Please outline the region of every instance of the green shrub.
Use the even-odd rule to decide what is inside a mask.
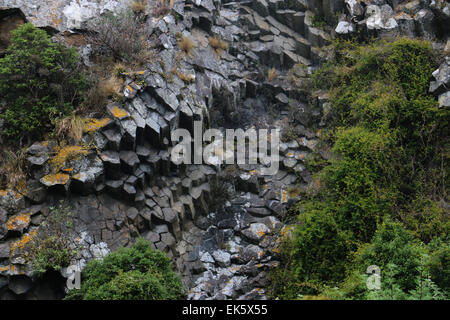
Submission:
[[[415,285],[415,279],[418,275],[418,268],[421,264],[421,259],[425,252],[425,248],[406,231],[400,223],[393,222],[388,219],[381,224],[374,237],[371,243],[361,248],[357,254],[355,259],[356,263],[360,268],[361,273],[365,273],[367,267],[371,265],[376,265],[380,267],[382,271],[390,264],[395,266],[395,277],[398,284],[403,291],[411,290]]]
[[[431,277],[431,278],[446,294],[448,297],[450,294],[450,243],[448,237],[437,238],[433,239],[428,246],[429,254],[429,258],[427,262],[427,270]]]
[[[60,44],[52,42],[50,38],[45,31],[34,27],[31,23],[27,23],[12,32],[11,44],[8,48],[4,57],[0,59],[0,95],[6,100],[6,109],[0,114],[0,118],[5,120],[3,135],[16,141],[23,138],[38,138],[51,129],[52,125],[50,120],[56,117],[69,114],[75,105],[81,101],[86,84],[79,70],[78,57],[74,49],[68,49]]]
[[[392,147],[388,136],[372,132],[362,127],[354,127],[349,129],[338,131],[336,141],[332,151],[338,157],[322,171],[321,176],[325,184],[329,205],[335,207],[337,211],[336,220],[341,227],[352,232],[354,239],[366,242],[370,240],[376,229],[376,225],[384,215],[390,212],[396,197],[395,178],[390,169],[391,161],[389,152]]]
[[[82,272],[81,290],[75,289],[69,292],[66,299],[101,300],[155,300],[180,299],[183,295],[183,290],[181,281],[177,274],[171,269],[170,260],[163,252],[151,249],[148,241],[140,239],[130,248],[122,248],[115,252],[109,254],[102,260],[91,260]]]
[[[430,266],[429,249],[416,239],[405,229],[401,223],[392,221],[388,218],[378,229],[371,243],[362,247],[356,254],[353,266],[355,267],[360,275],[364,275],[366,270],[369,265],[376,265],[380,267],[381,271],[381,289],[372,291],[366,289],[366,294],[368,299],[439,299],[443,298],[443,290],[431,279]]]
[[[431,76],[437,65],[430,43],[418,40],[400,39],[394,42],[380,41],[369,42],[363,45],[347,41],[335,43],[334,58],[317,71],[312,78],[314,88],[329,90],[331,109],[329,113],[331,121],[322,136],[326,144],[332,145],[333,157],[317,175],[319,190],[313,193],[296,208],[301,222],[297,225],[292,245],[284,249],[282,265],[287,280],[295,283],[284,284],[285,291],[279,289],[274,293],[280,297],[291,296],[296,289],[298,294],[316,294],[332,298],[348,298],[373,299],[382,297],[439,298],[448,287],[449,269],[445,262],[449,251],[424,247],[437,239],[447,239],[450,225],[447,212],[437,204],[439,199],[445,199],[448,193],[449,155],[448,123],[450,111],[438,108],[435,98],[427,92]],[[372,263],[390,269],[391,284],[385,283],[390,289],[376,295],[369,295],[364,285],[365,268]],[[307,288],[301,284],[308,281],[314,284]],[[391,223],[389,218],[400,222]],[[361,269],[355,270],[355,263]]]
[[[78,253],[75,241],[75,236],[73,232],[73,222],[71,208],[60,204],[59,206],[50,208],[50,213],[41,224],[31,244],[28,258],[31,262],[32,267],[34,272],[41,274],[49,270],[54,270],[58,271],[62,268],[69,266],[70,262]]]
[[[292,254],[294,261],[292,265],[299,279],[306,281],[316,281],[325,282],[330,281],[332,282],[341,280],[345,275],[345,265],[348,260],[348,256],[354,246],[349,233],[341,229],[335,218],[335,213],[332,208],[314,203],[307,203],[302,205],[304,211],[299,217],[300,223],[299,227],[295,229],[294,236]]]

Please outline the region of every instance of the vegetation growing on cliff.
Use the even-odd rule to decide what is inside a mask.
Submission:
[[[83,91],[87,88],[87,83],[79,68],[79,60],[76,51],[72,48],[67,48],[60,44],[53,42],[44,30],[34,27],[31,23],[27,23],[12,32],[11,44],[8,48],[4,57],[0,59],[0,94],[5,100],[7,107],[0,115],[0,119],[5,121],[2,134],[6,137],[18,141],[39,138],[53,127],[51,119],[70,114],[74,106],[81,102]]]
[[[335,45],[335,58],[315,73],[313,80],[315,87],[330,90],[331,114],[331,126],[323,138],[333,145],[334,156],[317,176],[321,183],[321,191],[296,205],[299,221],[290,244],[286,246],[282,267],[272,275],[274,295],[283,298],[298,298],[307,295],[332,298],[346,298],[438,299],[449,295],[449,244],[448,233],[450,225],[448,213],[439,203],[446,200],[449,184],[449,141],[448,131],[449,111],[438,107],[434,97],[428,94],[431,75],[438,65],[429,42],[401,39],[394,42],[378,41],[363,45],[350,42],[340,42]],[[381,267],[381,291],[372,292],[366,288],[366,269],[370,264]],[[281,284],[283,278],[289,279],[289,283]]]
[[[181,281],[179,277],[172,269],[170,264],[170,260],[165,253],[152,249],[149,242],[140,238],[131,248],[122,248],[106,256],[103,261],[97,260],[91,260],[83,271],[82,275],[81,288],[70,291],[66,298],[70,300],[78,299],[89,300],[163,300],[178,299],[183,296],[183,290]]]
[[[77,246],[75,242],[73,232],[73,224],[71,208],[62,204],[50,208],[50,212],[45,221],[39,227],[30,245],[30,249],[27,257],[31,262],[34,272],[41,274],[47,271],[52,270],[58,271],[62,268],[69,266],[70,262],[77,254]]]

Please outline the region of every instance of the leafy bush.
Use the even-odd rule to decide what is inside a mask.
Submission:
[[[299,216],[301,226],[295,230],[293,244],[293,249],[292,253],[294,260],[293,266],[299,277],[308,280],[333,281],[342,279],[345,274],[345,265],[348,260],[348,255],[351,250],[352,246],[351,238],[349,233],[341,229],[339,225],[335,220],[335,214],[328,207],[316,206],[308,203],[301,209],[305,212]]]
[[[101,55],[111,55],[115,60],[130,63],[145,64],[148,56],[148,39],[151,31],[146,25],[144,16],[135,14],[130,10],[123,10],[116,13],[111,13],[105,14],[92,22],[92,31],[88,35],[88,41],[92,44],[95,51]]]
[[[321,177],[326,186],[328,199],[337,210],[336,220],[339,225],[352,232],[353,237],[357,240],[366,242],[370,240],[376,229],[376,224],[380,221],[384,214],[389,213],[397,196],[395,184],[396,180],[391,171],[391,143],[385,135],[375,133],[361,127],[351,127],[353,128],[338,131],[336,142],[332,150],[339,157],[333,160],[321,173]]]
[[[430,275],[432,280],[449,296],[450,292],[450,246],[448,238],[436,238],[431,241],[428,246],[429,252],[429,258],[426,266],[427,270]]]
[[[289,268],[290,280],[298,283],[285,285],[288,291],[296,287],[297,294],[315,294],[335,298],[378,298],[382,297],[439,298],[448,293],[448,264],[444,263],[449,251],[430,246],[440,238],[440,245],[448,248],[448,233],[450,225],[447,211],[438,204],[441,199],[445,200],[448,193],[449,156],[448,149],[449,143],[448,128],[449,110],[439,109],[433,96],[427,94],[432,72],[437,66],[430,43],[417,40],[401,39],[393,42],[379,41],[362,45],[350,42],[335,43],[334,59],[313,74],[312,84],[317,88],[330,90],[331,118],[327,131],[320,135],[332,145],[333,157],[317,175],[321,189],[297,206],[300,222],[297,226],[289,252],[282,255],[293,260],[282,263],[282,267]],[[368,295],[363,280],[365,269],[372,263],[391,270],[389,283],[385,283],[386,290],[378,295]],[[314,286],[304,287],[297,285],[312,280]],[[286,292],[279,290],[276,295],[286,297]]]
[[[108,254],[102,261],[98,260],[91,260],[83,271],[82,276],[81,289],[75,289],[69,292],[66,299],[101,300],[153,300],[180,299],[183,295],[183,290],[180,278],[177,275],[171,268],[170,263],[170,259],[161,251],[153,250],[150,246],[148,241],[140,239],[130,248],[122,248],[115,252]]]
[[[395,265],[395,276],[396,284],[404,291],[409,291],[415,287],[415,279],[418,275],[418,269],[421,264],[421,259],[425,252],[425,248],[421,246],[419,241],[415,240],[403,227],[400,223],[393,222],[388,219],[379,227],[371,243],[362,247],[356,255],[355,261],[363,275],[369,265],[376,265],[380,267],[383,272],[389,265]]]
[[[8,48],[4,57],[0,59],[0,95],[6,100],[6,109],[0,114],[0,118],[5,120],[3,134],[8,138],[20,141],[25,137],[29,139],[40,137],[52,128],[51,119],[63,115],[69,114],[75,105],[82,100],[82,94],[87,85],[80,71],[78,57],[74,49],[68,49],[60,44],[52,42],[46,32],[33,26],[30,22],[12,32],[11,44]]]
[[[58,271],[62,268],[67,267],[78,252],[73,231],[73,221],[70,207],[64,206],[61,204],[57,207],[51,207],[49,214],[39,227],[38,231],[31,244],[28,257],[31,262],[34,272],[40,274],[50,270],[54,270]]]
[[[444,297],[442,290],[434,281],[431,275],[429,266],[431,262],[428,254],[434,250],[425,246],[408,232],[401,223],[392,221],[388,218],[379,227],[373,239],[370,244],[363,245],[358,251],[355,256],[353,267],[356,270],[352,273],[360,274],[361,284],[364,288],[361,294],[369,299],[387,299],[391,300],[406,299],[440,299]],[[369,265],[376,265],[380,267],[381,273],[381,288],[378,290],[369,290],[364,286],[368,276],[364,276],[366,270]],[[347,297],[354,297],[354,292],[348,292],[342,290]]]

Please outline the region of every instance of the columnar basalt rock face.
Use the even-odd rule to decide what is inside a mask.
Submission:
[[[70,30],[82,29],[86,27],[86,22],[95,17],[107,11],[113,11],[120,7],[125,7],[128,1],[124,0],[104,0],[100,1],[86,0],[77,1],[71,0],[51,0],[47,1],[35,0],[0,0],[0,10],[13,9],[20,9],[27,21],[31,22],[38,27],[47,27],[62,32]]]
[[[310,99],[301,86],[302,81],[314,66],[324,61],[323,47],[330,43],[332,35],[312,25],[316,15],[324,15],[327,21],[334,21],[335,13],[346,9],[349,16],[340,22],[338,27],[348,33],[354,32],[361,21],[383,28],[394,19],[401,26],[391,7],[398,8],[404,1],[300,1],[262,0],[234,2],[226,1],[190,1],[176,0],[173,10],[177,19],[172,14],[152,20],[153,30],[150,41],[160,44],[157,60],[148,62],[147,66],[126,79],[123,88],[123,103],[109,103],[106,118],[86,120],[81,146],[59,146],[53,141],[37,142],[27,149],[31,177],[23,194],[10,190],[0,190],[0,298],[32,298],[38,296],[40,283],[30,283],[32,273],[28,262],[22,258],[21,252],[31,240],[52,206],[62,198],[71,206],[74,216],[74,229],[81,252],[72,262],[81,269],[89,259],[100,258],[111,250],[130,245],[140,236],[150,241],[154,247],[167,253],[182,276],[189,299],[266,299],[267,272],[278,265],[279,231],[285,227],[282,222],[294,193],[306,191],[313,178],[305,165],[308,155],[317,150],[318,134],[313,127],[326,126],[327,97],[323,94]],[[263,175],[262,170],[267,164],[233,166],[229,174],[230,182],[223,182],[233,195],[221,210],[213,210],[215,198],[214,180],[228,169],[206,164],[176,165],[170,161],[170,152],[175,144],[170,140],[172,131],[180,127],[194,133],[194,121],[200,121],[205,129],[213,125],[224,128],[283,128],[295,119],[297,136],[279,145],[279,171],[274,175]],[[0,8],[19,8],[26,18],[37,25],[61,31],[83,28],[90,19],[104,11],[119,8],[123,1],[49,1],[40,6],[36,1],[14,1],[0,0]],[[445,77],[447,70],[444,64],[436,73],[430,88],[446,106],[448,99],[448,82]],[[192,39],[197,43],[191,55],[184,54],[177,46],[179,33]],[[210,47],[209,38],[214,36],[226,42],[229,47],[221,52]],[[381,20],[367,12],[367,7],[384,5]],[[295,79],[286,75],[288,68],[294,70]],[[325,149],[319,153],[326,159],[330,157]],[[273,68],[270,80],[266,72]],[[415,11],[413,4],[407,10]]]
[[[447,37],[449,32],[450,14],[448,2],[442,0],[432,1],[404,0],[382,1],[366,0],[359,1],[355,0],[345,0],[345,10],[339,18],[339,22],[335,30],[338,35],[347,35],[355,32],[359,30],[368,34],[373,34],[381,36],[397,36],[418,37],[433,40],[437,37]]]

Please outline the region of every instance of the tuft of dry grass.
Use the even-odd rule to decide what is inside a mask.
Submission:
[[[171,71],[171,73],[175,75],[180,79],[186,83],[190,83],[194,81],[195,79],[195,75],[193,74],[186,74],[177,70],[178,69],[174,68]]]
[[[124,76],[122,75],[127,72],[127,68],[121,63],[116,63],[113,67],[112,72],[112,76],[116,78],[120,78]]]
[[[105,108],[108,102],[108,99],[120,99],[121,95],[121,90],[123,86],[124,81],[123,77],[119,76],[119,67],[110,78],[106,77],[99,78],[96,82],[87,93],[86,98],[79,110],[82,114],[86,114],[94,112],[98,112],[103,114],[105,112]]]
[[[26,186],[26,171],[27,173],[26,149],[23,149],[15,151],[4,148],[3,150],[0,150],[0,189],[12,189],[22,194],[25,192]]]
[[[145,14],[145,13],[147,6],[147,1],[145,0],[133,0],[130,5],[130,9],[135,13],[133,14]]]
[[[183,81],[187,83],[193,82],[195,80],[195,76],[192,74],[178,73],[177,76]]]
[[[212,37],[209,37],[208,41],[209,41],[210,46],[214,49],[215,53],[220,56],[222,52],[222,51],[227,50],[228,46],[228,43],[220,39],[216,36]]]
[[[179,47],[186,55],[191,56],[194,48],[196,47],[196,43],[195,42],[192,38],[185,36],[181,35],[178,41],[178,45]]]
[[[164,16],[170,13],[173,8],[174,4],[174,0],[157,0],[154,6],[153,11],[153,15],[156,17]]]
[[[111,98],[115,99],[120,97],[121,95],[120,91],[121,91],[124,82],[123,79],[113,76],[108,79],[99,82],[98,89],[100,94],[108,98]]]
[[[66,140],[70,139],[77,143],[81,141],[83,133],[83,130],[85,122],[83,118],[74,114],[70,116],[62,119],[57,120],[55,126],[55,132],[57,136],[60,140]]]
[[[277,78],[278,74],[278,73],[275,68],[271,68],[271,70],[270,68],[267,75],[267,79],[270,83],[271,82]]]

